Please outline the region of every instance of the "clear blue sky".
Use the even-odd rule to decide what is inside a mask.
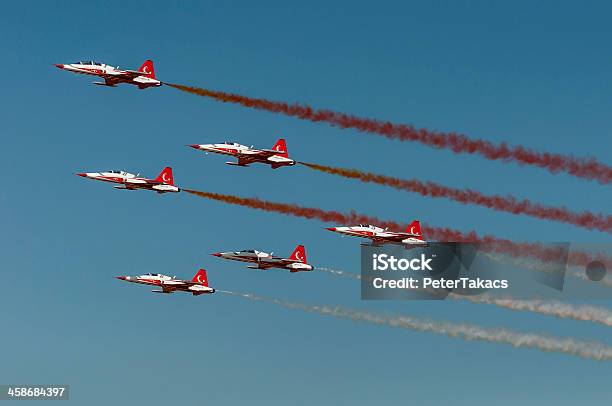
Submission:
[[[112,278],[116,275],[160,272],[187,278],[205,266],[212,286],[312,303],[324,303],[577,337],[612,344],[609,328],[464,303],[404,302],[360,302],[358,284],[324,274],[290,274],[280,271],[258,272],[207,255],[213,251],[255,248],[288,255],[297,243],[304,244],[313,264],[358,272],[359,242],[323,231],[327,224],[223,205],[184,194],[162,196],[145,192],[123,192],[74,176],[74,172],[119,169],[154,176],[166,165],[173,166],[176,183],[181,186],[364,213],[405,222],[416,217],[433,224],[523,240],[609,242],[609,235],[414,195],[336,178],[303,168],[229,167],[223,157],[199,153],[183,145],[231,140],[270,148],[279,136],[286,137],[290,153],[297,159],[422,179],[489,192],[505,192],[551,204],[609,213],[611,188],[561,175],[442,151],[205,100],[166,87],[141,91],[131,86],[107,88],[90,85],[93,79],[60,71],[51,64],[93,59],[134,69],[151,57],[161,80],[319,106],[441,130],[456,130],[478,137],[612,162],[612,66],[610,8],[605,2],[398,2],[208,2],[173,5],[152,1],[107,2],[103,7],[84,2],[3,3],[0,15],[1,77],[0,166],[4,175],[0,193],[3,327],[0,337],[0,383],[70,383],[74,404],[105,405],[118,399],[149,404],[394,404],[410,402],[417,404],[604,404],[612,399],[610,364],[493,344],[466,342],[439,336],[336,320],[224,296],[153,295],[147,287],[128,285]]]

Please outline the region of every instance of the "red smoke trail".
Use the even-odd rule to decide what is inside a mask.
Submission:
[[[267,201],[256,198],[246,198],[230,195],[184,189],[185,192],[204,198],[261,210],[310,219],[314,219],[348,225],[361,223],[374,224],[394,230],[404,230],[407,226],[391,221],[385,221],[353,212],[346,214],[335,211],[328,211],[316,208],[303,207],[293,204],[279,203]],[[560,250],[545,247],[537,243],[516,242],[487,235],[480,238],[475,231],[465,233],[451,229],[422,225],[422,230],[426,239],[434,241],[453,242],[470,242],[479,243],[484,250],[517,257],[532,257],[542,261],[558,261],[560,257]],[[596,256],[590,253],[573,251],[569,253],[568,264],[579,266],[583,266],[595,260],[601,261],[609,270],[612,265],[612,259],[601,255]]]
[[[521,165],[531,165],[546,169],[552,173],[565,172],[576,177],[597,181],[602,184],[612,183],[612,167],[598,161],[594,158],[577,158],[572,156],[542,152],[537,152],[522,146],[509,147],[505,142],[497,145],[485,140],[469,138],[463,134],[438,132],[425,129],[418,129],[410,125],[357,117],[348,114],[327,110],[319,110],[303,105],[272,101],[194,87],[175,84],[165,83],[170,87],[201,96],[212,98],[219,101],[239,104],[246,107],[278,113],[315,122],[326,122],[331,125],[342,128],[352,128],[365,132],[379,134],[391,139],[406,141],[416,141],[431,147],[441,149],[449,149],[456,153],[478,154],[490,160],[513,161]]]
[[[572,212],[564,207],[550,207],[531,202],[527,199],[519,200],[512,196],[504,196],[496,195],[488,196],[471,189],[458,189],[431,182],[422,182],[416,179],[400,179],[352,169],[333,167],[309,163],[299,162],[308,167],[323,172],[348,178],[392,187],[398,189],[417,193],[423,196],[434,197],[444,197],[465,204],[473,204],[515,214],[523,214],[538,218],[562,222],[571,224],[589,229],[595,229],[607,232],[612,232],[612,217],[601,214],[596,214],[586,211],[579,213]]]

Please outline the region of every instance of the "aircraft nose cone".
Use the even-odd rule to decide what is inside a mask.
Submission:
[[[188,146],[195,149],[199,149],[201,147],[197,144],[191,144],[193,145],[190,145]]]
[[[127,280],[128,277],[126,276],[117,276],[114,278],[121,280]]]
[[[325,229],[327,229],[327,230],[331,231],[335,231],[338,229],[335,227],[330,227]]]
[[[83,177],[87,177],[87,174],[85,173],[78,173],[75,175]]]
[[[221,257],[221,253],[217,252],[218,253],[213,253],[211,254],[212,256]]]
[[[64,65],[62,64],[55,64],[56,67],[62,69],[64,68]]]

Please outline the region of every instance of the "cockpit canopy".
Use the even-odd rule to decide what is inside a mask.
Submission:
[[[227,142],[223,142],[223,144],[228,145],[236,146],[240,146],[240,144],[234,142],[230,142],[226,141]]]
[[[128,178],[132,178],[136,177],[136,175],[129,173],[125,171],[117,170],[110,170],[106,173],[117,174],[124,176]]]
[[[167,279],[171,278],[169,276],[157,273],[148,273],[145,275],[149,276],[158,277],[163,279]]]
[[[240,255],[244,255],[246,254],[253,255],[253,254],[258,257],[265,257],[270,256],[272,255],[265,252],[252,249],[248,249],[250,250],[244,250],[237,252],[235,252],[235,254]]]
[[[96,65],[100,66],[103,64],[98,62],[92,61],[80,61],[75,64],[88,65]]]

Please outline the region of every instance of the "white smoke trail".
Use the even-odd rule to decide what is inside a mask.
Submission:
[[[361,275],[353,272],[349,272],[323,267],[316,267],[315,270],[326,272],[336,276],[339,276],[356,280],[361,280]]]
[[[466,300],[475,303],[489,304],[516,311],[527,311],[552,316],[559,318],[586,321],[602,324],[606,326],[612,326],[612,312],[607,308],[588,305],[575,305],[553,300],[548,301],[538,300],[518,300],[510,298],[494,298],[487,295],[469,296],[459,295],[451,293],[448,297],[455,300]]]
[[[555,352],[578,356],[583,358],[603,361],[612,360],[612,348],[599,343],[579,341],[572,338],[560,338],[531,333],[522,333],[500,328],[486,328],[474,325],[450,323],[399,315],[389,316],[334,306],[325,306],[310,305],[273,298],[260,296],[250,293],[243,293],[217,290],[219,292],[255,301],[267,302],[287,308],[339,318],[423,332],[429,332],[470,341],[481,341],[506,344],[519,348],[533,348],[548,352]]]
[[[512,257],[504,255],[485,253],[483,254],[495,261],[510,264],[517,267],[542,272],[550,272],[554,271],[551,267],[536,260],[524,259]],[[568,271],[567,274],[573,277],[587,281],[591,281],[588,277],[585,272],[576,267],[568,267]],[[609,278],[605,278],[598,282],[605,286],[612,287],[612,280]]]
[[[493,305],[515,311],[527,311],[555,317],[563,319],[570,319],[598,323],[607,326],[612,326],[612,311],[607,308],[588,305],[575,305],[553,300],[548,301],[538,300],[518,300],[510,297],[502,298],[495,298],[485,294],[476,296],[460,295],[451,293],[447,297],[454,300],[465,300],[476,303]],[[357,280],[361,280],[361,275],[356,273],[327,268],[317,268],[315,269],[327,272],[333,275]]]
[[[579,279],[581,279],[585,281],[594,283],[586,274],[585,272],[582,272],[575,269],[570,269],[568,270],[568,274]],[[603,286],[612,287],[612,280],[609,278],[606,277],[596,282],[599,283]]]
[[[536,260],[523,259],[510,257],[509,256],[486,253],[485,254],[490,258],[498,262],[504,262],[521,268],[543,272],[551,272],[551,268]],[[589,282],[593,282],[586,274],[584,271],[576,267],[568,267],[567,275]],[[598,282],[601,286],[612,287],[612,279],[606,277]]]

